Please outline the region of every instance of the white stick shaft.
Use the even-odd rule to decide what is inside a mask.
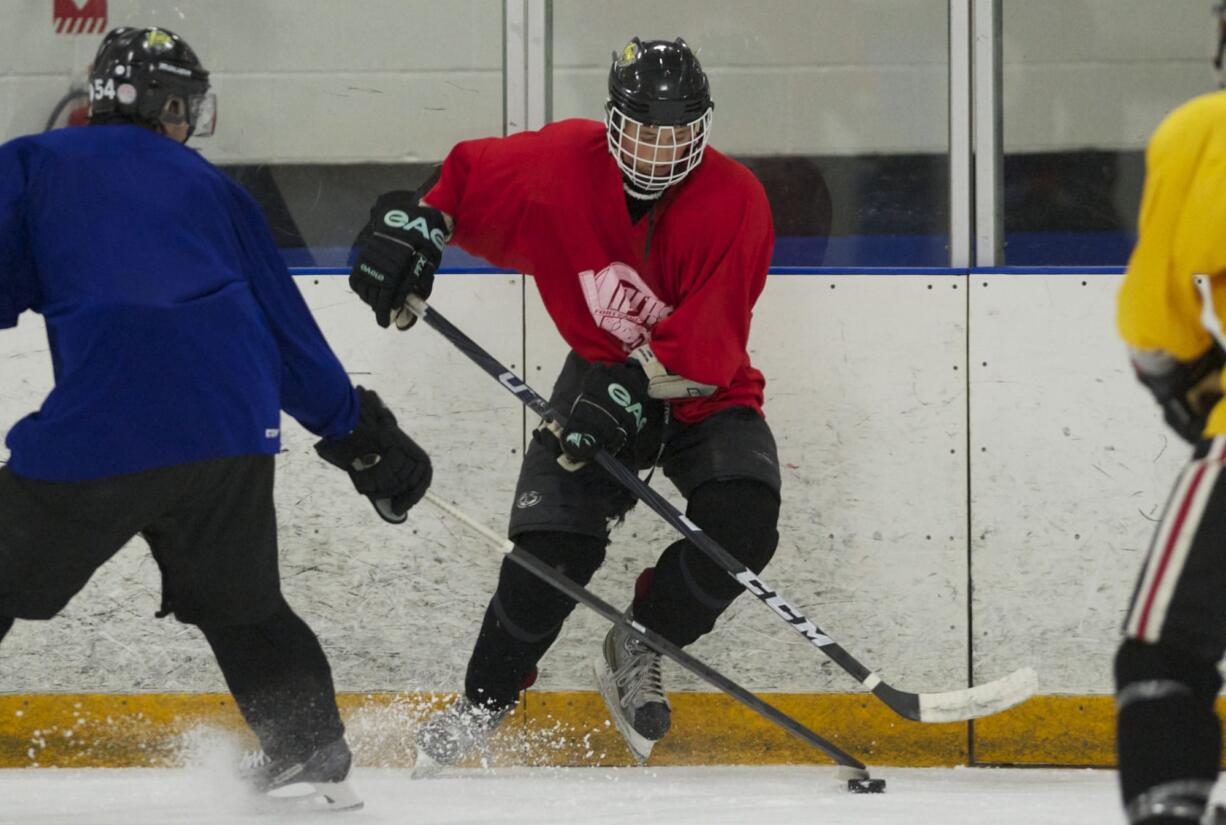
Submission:
[[[428,491],[425,495],[426,500],[446,513],[464,524],[487,540],[502,553],[506,554],[514,550],[515,546],[511,540],[505,539],[434,493]]]

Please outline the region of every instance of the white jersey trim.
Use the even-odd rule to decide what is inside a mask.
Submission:
[[[1135,598],[1124,626],[1128,637],[1151,643],[1158,642],[1173,597],[1204,514],[1206,506],[1221,472],[1226,453],[1226,436],[1216,436],[1206,456],[1191,462],[1184,468],[1156,532]]]

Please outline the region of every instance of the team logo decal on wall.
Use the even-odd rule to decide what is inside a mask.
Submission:
[[[613,262],[599,272],[588,270],[578,273],[587,305],[598,327],[621,341],[625,350],[629,351],[648,342],[655,324],[672,313],[673,308],[658,298],[634,268],[621,262]]]
[[[53,0],[53,23],[56,33],[65,34],[100,34],[107,29],[107,0]]]

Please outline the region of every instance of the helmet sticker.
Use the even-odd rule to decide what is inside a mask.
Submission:
[[[639,41],[635,39],[626,44],[616,62],[619,67],[623,67],[628,66],[633,63],[638,59],[640,52]]]
[[[137,97],[137,92],[135,87],[131,84],[127,83],[123,83],[118,86],[117,91],[117,98],[120,103],[125,105],[129,105],[135,102]]]
[[[169,50],[173,48],[175,42],[171,34],[156,28],[150,29],[145,38],[145,47],[147,51],[164,50]]]

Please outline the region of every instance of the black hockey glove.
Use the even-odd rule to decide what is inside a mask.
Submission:
[[[400,429],[393,414],[375,392],[358,386],[360,407],[358,426],[349,434],[340,438],[322,439],[314,445],[317,453],[325,460],[348,473],[357,491],[371,500],[380,516],[386,521],[396,524],[405,522],[408,512],[424,495],[432,480],[432,466],[428,455],[406,434]]]
[[[1205,353],[1190,361],[1179,361],[1165,353],[1133,352],[1132,361],[1137,377],[1153,394],[1163,411],[1164,421],[1185,441],[1194,444],[1200,440],[1209,415],[1216,403],[1222,399],[1221,372],[1226,360],[1226,353],[1215,341]]]
[[[562,448],[567,457],[577,462],[590,461],[602,447],[612,454],[634,462],[636,468],[654,460],[662,436],[665,405],[648,397],[648,378],[636,363],[606,364],[597,363],[591,365],[582,380],[580,393],[573,404],[567,423],[560,436]]]
[[[360,298],[374,309],[376,320],[381,327],[389,327],[393,312],[400,310],[409,294],[414,294],[425,300],[431,293],[435,273],[449,236],[443,212],[420,204],[418,194],[405,191],[392,191],[379,196],[371,210],[369,221],[356,239],[357,255],[349,275],[349,285]]]

